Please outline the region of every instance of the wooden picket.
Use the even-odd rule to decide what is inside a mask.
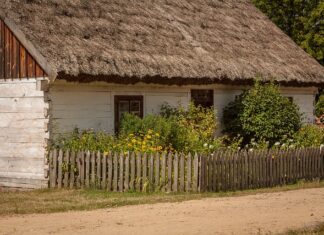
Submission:
[[[309,180],[324,179],[324,150],[317,148],[306,148],[308,149],[284,150],[261,150],[233,152],[229,151],[218,151],[212,154],[179,154],[167,153],[157,154],[135,153],[105,153],[85,151],[76,152],[67,150],[55,149],[50,151],[49,156],[50,163],[49,182],[49,188],[94,188],[117,192],[136,191],[146,191],[191,192],[205,192],[230,191],[270,187],[295,183],[300,180]]]

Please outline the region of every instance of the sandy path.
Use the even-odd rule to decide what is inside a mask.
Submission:
[[[0,217],[0,234],[96,234],[179,234],[265,234],[281,232],[289,228],[299,228],[313,225],[319,222],[324,222],[324,188],[319,189],[311,189],[237,197],[223,198],[214,198],[176,203],[165,203],[150,205],[127,206],[123,207],[84,212],[75,212],[48,214],[29,215],[9,217]]]

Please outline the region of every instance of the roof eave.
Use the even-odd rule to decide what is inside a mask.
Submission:
[[[212,78],[204,77],[199,78],[169,77],[163,77],[158,75],[154,76],[149,76],[139,77],[135,76],[129,77],[130,76],[110,75],[102,75],[80,74],[75,76],[67,74],[63,72],[59,72],[57,78],[59,80],[64,80],[68,82],[90,83],[93,82],[103,82],[120,84],[124,84],[126,85],[139,83],[141,82],[149,84],[172,85],[204,85],[217,84],[240,85],[251,85],[255,82],[255,78],[239,78],[231,79],[227,77]],[[272,81],[277,84],[288,87],[317,87],[319,88],[324,87],[324,82],[316,82],[310,81],[308,82],[295,80],[285,81],[281,81],[274,79],[267,79],[263,81],[266,83]]]

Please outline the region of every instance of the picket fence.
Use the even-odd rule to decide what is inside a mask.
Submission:
[[[317,148],[308,148],[306,149],[241,151],[237,152],[225,151],[219,151],[212,154],[178,154],[174,153],[164,154],[128,153],[105,153],[84,151],[80,152],[66,151],[54,149],[50,151],[49,158],[50,169],[49,174],[50,180],[48,185],[52,188],[93,188],[116,192],[137,191],[196,192],[202,192],[207,191],[211,192],[241,190],[276,186],[294,183],[300,180],[324,179],[324,151]]]

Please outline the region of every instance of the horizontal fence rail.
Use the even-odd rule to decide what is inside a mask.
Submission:
[[[306,149],[282,150],[258,150],[250,152],[242,151],[238,152],[220,151],[210,154],[170,154],[122,153],[79,152],[67,151],[54,149],[50,151],[49,157],[50,169],[50,176],[49,187],[54,188],[93,188],[116,192],[135,191],[191,192],[207,192],[229,191],[270,187],[294,183],[300,180],[324,179],[324,151],[317,148],[308,148]]]

